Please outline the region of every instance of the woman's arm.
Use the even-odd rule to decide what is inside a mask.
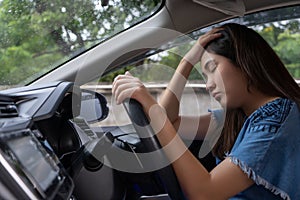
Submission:
[[[168,117],[173,124],[178,120],[179,114],[179,108],[181,96],[188,78],[193,67],[193,65],[183,58],[179,64],[174,74],[167,87],[160,98],[159,104],[163,107],[165,108]]]
[[[161,145],[163,146],[167,156],[172,164],[180,184],[188,199],[193,200],[204,199],[202,200],[223,199],[227,199],[233,196],[251,186],[254,182],[237,166],[230,161],[228,157],[210,172],[208,172],[200,162],[193,155],[187,148],[181,139],[176,133],[176,131],[170,122],[166,119],[164,125],[161,125],[161,120],[156,117],[162,113],[157,108],[156,112],[152,111],[152,117],[156,116],[151,125],[162,127],[157,135]]]
[[[181,136],[187,139],[204,139],[207,132],[210,121],[211,115],[210,113],[197,117],[191,117],[179,116],[179,111],[180,101],[185,86],[188,78],[195,64],[198,63],[204,51],[204,47],[207,43],[216,38],[221,36],[221,34],[215,32],[219,30],[217,28],[213,34],[206,34],[199,38],[194,45],[184,57],[179,64],[175,72],[166,89],[160,98],[159,104],[164,108],[169,119],[175,128]],[[195,134],[195,126],[198,127]]]
[[[117,103],[121,103],[125,99],[130,97],[136,99],[142,104],[143,108],[150,120],[151,125],[157,136],[159,141],[163,148],[175,171],[176,175],[183,190],[189,200],[208,199],[226,199],[240,192],[253,184],[252,180],[248,178],[246,174],[237,166],[231,162],[229,158],[227,158],[223,161],[214,169],[209,173],[193,155],[187,148],[182,140],[177,134],[175,128],[166,115],[165,111],[154,99],[138,79],[127,73],[117,77],[113,85],[113,93],[115,96]]]
[[[172,123],[175,128],[181,136],[187,139],[203,139],[207,131],[210,120],[210,114],[205,115],[196,117],[191,117],[179,116],[179,112],[180,100],[182,96],[183,91],[188,78],[193,67],[193,65],[184,58],[183,58],[179,64],[174,74],[167,87],[160,98],[159,104],[164,108],[169,119]],[[194,129],[197,128],[197,130]]]

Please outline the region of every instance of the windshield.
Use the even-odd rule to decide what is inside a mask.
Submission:
[[[106,39],[139,22],[153,14],[160,7],[160,0],[131,1],[127,0],[78,0],[74,1],[56,0],[49,1],[45,0],[0,0],[0,61],[1,65],[0,70],[0,90],[19,85],[24,85],[32,81],[43,74],[53,69]]]

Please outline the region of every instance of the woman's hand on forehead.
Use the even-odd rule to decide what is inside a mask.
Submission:
[[[204,48],[207,44],[213,40],[218,38],[222,36],[222,35],[223,34],[218,31],[223,30],[225,29],[218,27],[220,28],[215,28],[205,33],[204,35],[200,36],[198,40],[197,39],[198,44],[199,44]]]

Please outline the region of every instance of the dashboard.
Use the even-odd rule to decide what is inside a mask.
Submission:
[[[55,83],[37,86],[28,86],[12,89],[5,90],[0,92],[0,199],[67,199],[71,198],[74,187],[74,178],[83,165],[82,159],[86,157],[87,152],[82,146],[92,139],[97,138],[93,132],[81,132],[85,134],[78,134],[78,123],[87,125],[85,119],[92,120],[100,120],[107,116],[108,110],[106,103],[105,98],[99,94],[88,91],[84,91],[75,86],[70,82],[57,82]],[[95,112],[86,114],[82,111],[87,109],[91,102],[95,107]],[[74,154],[78,155],[74,161]]]
[[[166,189],[162,179],[173,186],[174,182],[169,172],[164,169],[152,172],[145,170],[147,166],[157,165],[152,160],[145,157],[140,157],[138,153],[142,153],[150,151],[145,144],[153,139],[150,131],[149,139],[142,140],[137,133],[147,134],[150,129],[147,122],[141,120],[146,118],[140,116],[141,108],[139,107],[128,112],[135,123],[119,126],[89,127],[90,123],[103,120],[108,116],[108,110],[106,98],[101,94],[93,91],[82,89],[71,82],[57,82],[49,84],[21,87],[0,91],[0,199],[22,199],[26,200],[53,199],[92,199],[122,199],[126,198],[131,199],[143,195],[155,195],[165,194]],[[162,163],[164,158],[155,156],[158,163]],[[133,126],[136,122],[137,126]]]

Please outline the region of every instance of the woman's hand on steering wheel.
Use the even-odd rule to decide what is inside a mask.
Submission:
[[[136,100],[141,103],[143,107],[146,112],[150,109],[151,106],[157,104],[156,100],[153,98],[144,85],[139,79],[133,76],[127,71],[124,75],[119,75],[115,78],[113,83],[112,86],[112,93],[114,96],[117,104],[121,104],[125,99],[127,99],[131,98]]]

